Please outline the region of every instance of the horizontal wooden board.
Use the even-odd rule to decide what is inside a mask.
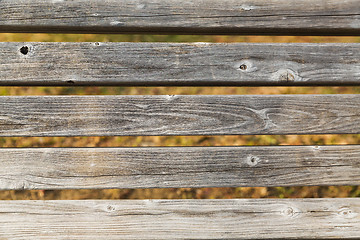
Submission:
[[[74,0],[70,1],[58,0],[3,0],[0,10],[0,32],[39,32],[96,33],[159,33],[182,34],[256,34],[267,35],[271,34],[278,35],[360,35],[360,6],[358,0],[278,0],[274,1],[260,0],[224,0],[220,1],[214,0],[189,1],[171,0],[143,0],[139,1],[127,0],[120,1],[116,0]]]
[[[173,147],[139,148],[0,148],[0,189],[4,190],[41,189],[70,189],[131,188],[206,187],[225,187],[323,185],[360,185],[360,144],[351,146],[270,146],[248,147]]]
[[[360,201],[356,199],[344,198],[346,199],[243,199],[221,200],[95,200],[63,201],[0,201],[0,237],[4,239],[355,239],[359,236],[360,228]]]
[[[270,85],[278,86],[315,85],[360,85],[360,44],[356,43],[347,44],[343,43],[325,44],[282,44],[246,43],[224,44],[196,43],[185,44],[173,43],[11,43],[0,43],[0,85],[26,86],[31,85],[43,86],[47,85],[68,86],[162,86],[247,86]]]
[[[360,95],[249,95],[177,96],[170,95],[160,96],[29,96],[0,96],[0,136],[93,136],[186,135],[230,135],[253,134],[356,134],[360,133]]]

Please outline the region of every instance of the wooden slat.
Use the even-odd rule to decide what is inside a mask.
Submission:
[[[78,96],[0,96],[0,136],[86,136],[171,135],[222,135],[255,134],[360,134],[360,95],[352,95],[280,95],[198,96]]]
[[[355,239],[359,236],[360,228],[360,201],[356,199],[247,199],[225,200],[96,200],[70,201],[0,201],[0,237],[7,239],[316,239]]]
[[[358,0],[277,0],[273,1],[261,0],[224,0],[220,1],[214,0],[191,1],[169,0],[144,0],[140,1],[126,0],[119,1],[115,0],[74,0],[70,1],[56,0],[3,0],[0,10],[0,32],[61,32],[76,33],[80,32],[103,33],[158,33],[225,34],[250,34],[337,35],[360,35],[360,8]]]
[[[360,145],[352,146],[283,146],[237,147],[173,147],[151,148],[0,148],[0,189],[13,189],[17,190],[28,189],[50,189],[145,188],[184,187],[229,187],[270,186],[321,185],[360,185]]]
[[[293,85],[360,85],[360,44],[353,43],[349,44],[256,44],[252,43],[222,44],[196,43],[187,44],[167,43],[0,43],[0,85],[48,85],[71,86],[82,85],[155,86],[222,86]]]

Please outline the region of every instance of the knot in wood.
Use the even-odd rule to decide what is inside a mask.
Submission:
[[[110,205],[108,205],[107,208],[108,211],[111,212],[115,210],[115,207],[114,207]]]
[[[247,158],[246,161],[246,162],[248,165],[253,167],[254,166],[255,166],[259,163],[260,159],[256,156],[254,156],[250,154]]]
[[[272,77],[274,81],[285,82],[292,82],[300,80],[300,79],[297,73],[290,69],[281,69],[274,73],[273,77]]]
[[[257,69],[254,65],[252,61],[245,59],[241,61],[236,64],[235,63],[235,68],[240,71],[246,73],[244,72],[249,73],[256,71]]]
[[[351,209],[347,207],[342,207],[344,208],[339,209],[338,213],[341,217],[346,218],[353,218],[357,216],[358,215],[357,213],[352,211]]]
[[[29,47],[28,46],[24,46],[20,48],[20,52],[24,55],[27,55],[29,51]]]
[[[296,217],[299,213],[300,212],[296,210],[296,209],[292,207],[288,207],[282,211],[282,214],[288,217],[292,217],[290,218]]]

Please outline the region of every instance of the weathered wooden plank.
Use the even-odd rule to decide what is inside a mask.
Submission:
[[[127,239],[316,239],[355,239],[359,236],[360,228],[360,200],[346,198],[344,199],[243,199],[221,200],[97,200],[63,201],[0,201],[0,237],[7,239]]]
[[[360,95],[272,95],[204,96],[114,96],[0,96],[0,136],[86,136],[171,135],[223,135],[256,134],[360,134]]]
[[[279,146],[239,147],[173,147],[151,148],[0,148],[0,189],[4,190],[15,189],[50,189],[145,188],[182,187],[226,187],[320,185],[360,185],[360,145],[352,146]]]
[[[225,44],[193,43],[189,44],[167,43],[0,43],[0,85],[56,85],[65,86],[86,85],[151,86],[226,86],[231,85],[235,86],[278,85],[360,85],[360,44],[343,44],[339,43],[331,44],[262,44],[247,43]]]
[[[275,0],[271,1],[263,0],[224,0],[220,1],[212,0],[191,1],[169,0],[143,0],[139,1],[127,0],[75,0],[71,1],[55,0],[3,0],[0,10],[0,32],[65,32],[120,33],[158,33],[225,34],[247,34],[326,35],[360,35],[360,8],[358,0]]]

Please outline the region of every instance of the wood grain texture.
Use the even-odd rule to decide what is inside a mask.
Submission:
[[[205,0],[191,1],[169,0],[121,0],[75,0],[71,1],[57,0],[3,0],[0,9],[0,32],[60,32],[77,33],[81,32],[102,33],[166,33],[179,34],[183,33],[190,34],[249,34],[308,35],[360,35],[360,8],[358,0],[275,0],[271,1],[263,0]]]
[[[0,148],[0,189],[4,190],[41,189],[74,189],[125,188],[212,187],[296,186],[315,185],[360,185],[360,145],[352,146],[281,146],[237,147],[180,147],[134,148]]]
[[[0,136],[96,136],[181,135],[223,135],[256,134],[360,134],[360,95],[350,95],[274,95],[204,96],[87,96],[0,96]]]
[[[168,43],[7,43],[0,43],[0,85],[25,86],[29,85],[88,86],[98,85],[137,86],[220,86],[297,85],[360,85],[360,44],[343,44],[339,43],[331,44],[265,44],[247,43],[225,44],[195,43],[188,44]],[[27,54],[23,54],[19,51],[24,47],[28,50]]]
[[[356,199],[244,199],[222,200],[100,200],[66,201],[0,201],[0,237],[7,239],[355,239],[359,236],[360,228],[360,202]]]

